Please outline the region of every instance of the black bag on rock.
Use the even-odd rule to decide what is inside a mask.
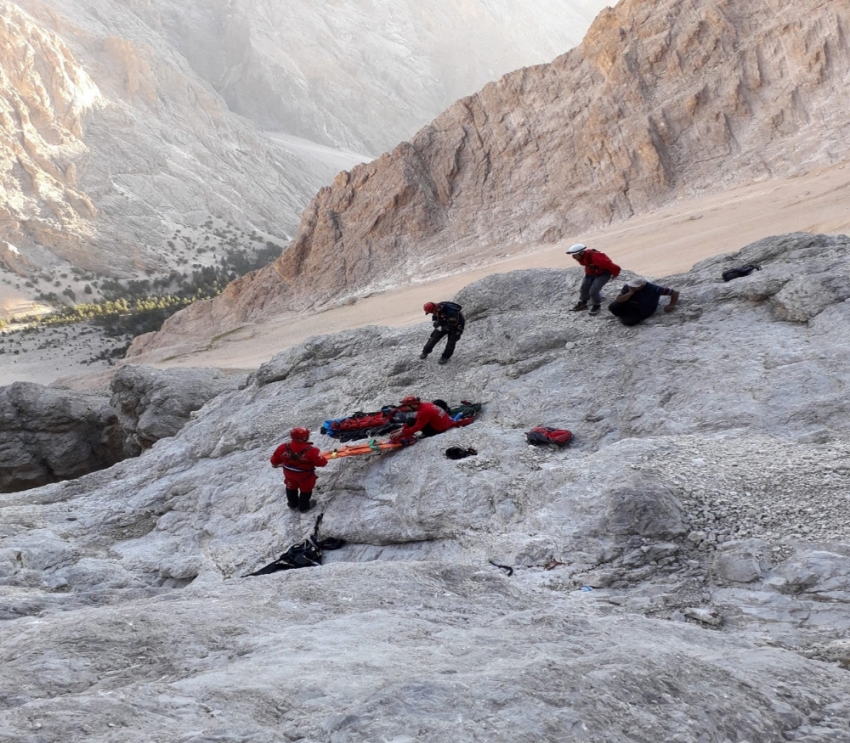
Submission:
[[[722,277],[725,282],[751,274],[752,272],[761,270],[761,266],[754,264],[749,264],[727,270],[722,273]]]

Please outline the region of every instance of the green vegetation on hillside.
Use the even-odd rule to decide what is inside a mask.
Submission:
[[[196,301],[216,297],[230,281],[266,265],[280,255],[280,247],[268,241],[263,248],[249,252],[236,249],[228,250],[217,265],[198,267],[190,275],[176,271],[158,278],[123,281],[107,279],[101,280],[99,288],[103,300],[66,306],[49,315],[26,317],[23,321],[35,326],[50,326],[89,322],[101,327],[108,336],[130,340],[137,335],[158,330],[166,319],[179,310]],[[38,295],[39,300],[56,305],[62,303],[57,295],[52,292]]]

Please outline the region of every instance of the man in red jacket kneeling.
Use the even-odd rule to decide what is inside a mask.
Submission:
[[[444,401],[424,402],[415,397],[409,396],[400,401],[403,406],[407,406],[416,411],[416,417],[413,423],[406,423],[402,429],[391,436],[391,441],[412,441],[416,433],[421,431],[423,438],[440,434],[454,427],[462,426],[472,422],[472,418],[463,419],[458,421],[452,420],[447,411],[448,407]]]
[[[309,511],[311,507],[311,496],[317,480],[315,468],[327,466],[328,460],[320,454],[320,450],[309,441],[310,432],[307,428],[297,427],[290,431],[291,441],[280,445],[269,459],[273,467],[283,469],[288,508],[297,509],[302,513]]]

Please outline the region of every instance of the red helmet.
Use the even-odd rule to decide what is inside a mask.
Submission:
[[[423,308],[426,314],[433,314],[437,309],[437,304],[430,302],[426,302]]]
[[[308,441],[310,436],[310,432],[308,429],[301,427],[294,427],[290,432],[290,436],[292,440],[297,441]]]
[[[402,406],[409,405],[414,405],[414,404],[418,405],[420,402],[420,398],[416,396],[407,396],[402,399],[400,403]]]

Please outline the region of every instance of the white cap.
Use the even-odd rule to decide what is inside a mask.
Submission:
[[[583,252],[587,247],[586,245],[579,243],[572,245],[567,251],[566,250],[567,254],[574,255]]]
[[[627,282],[627,286],[634,288],[640,288],[644,287],[648,283],[646,279],[642,277],[636,277],[631,279]]]

